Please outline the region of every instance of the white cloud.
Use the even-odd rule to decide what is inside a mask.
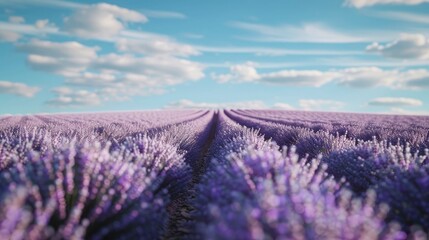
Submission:
[[[412,5],[417,5],[422,3],[429,2],[429,0],[346,0],[345,3],[346,5],[351,6],[356,8],[360,8],[369,7],[375,5],[393,4]]]
[[[148,79],[152,79],[166,85],[174,85],[189,80],[198,80],[204,77],[203,66],[198,63],[183,59],[167,56],[158,56],[136,57],[132,55],[128,55],[108,54],[109,55],[100,56],[94,63],[94,68],[103,70],[111,70],[142,75],[146,76]]]
[[[346,105],[344,102],[331,100],[321,99],[300,99],[299,102],[300,110],[311,111],[317,111],[322,110],[335,111],[339,110],[345,106]]]
[[[121,30],[125,29],[124,23],[131,22],[138,22],[143,23],[147,21],[147,18],[142,14],[138,12],[106,3],[100,3],[98,4],[90,5],[80,8],[71,16],[65,19],[64,30],[74,35],[85,38],[94,38],[99,39],[115,37]]]
[[[75,90],[76,94],[64,90],[56,91],[57,97],[48,103],[54,105],[95,105],[105,101],[118,101],[129,100],[129,97],[151,95],[164,93],[164,87],[175,85],[188,81],[197,80],[201,79],[204,75],[202,67],[197,63],[181,59],[170,57],[160,57],[156,56],[152,57],[139,58],[129,55],[119,55],[111,54],[89,59],[89,62],[83,61],[81,66],[75,62],[73,56],[68,56],[68,58],[55,57],[47,57],[36,55],[29,55],[29,62],[35,67],[46,71],[50,71],[65,76],[67,84],[82,88]]]
[[[414,71],[413,72],[413,77],[407,80],[404,85],[405,85],[405,87],[413,89],[429,89],[429,72],[426,70],[416,70]]]
[[[58,58],[67,58],[88,59],[92,59],[97,56],[96,51],[99,49],[96,47],[88,47],[78,42],[73,41],[69,42],[56,42],[33,39],[29,43],[17,45],[18,49],[24,52],[37,55],[48,56],[52,56]]]
[[[263,74],[260,75],[258,81],[266,83],[283,85],[302,86],[306,86],[319,87],[325,84],[334,80],[338,75],[337,73],[333,72],[325,72],[314,70],[285,70],[283,71],[275,72]]]
[[[391,114],[408,115],[429,115],[429,111],[409,110],[401,108],[396,107],[392,107],[389,112],[386,113]]]
[[[40,91],[40,88],[36,87],[32,87],[22,83],[11,82],[7,81],[0,81],[0,94],[6,93],[25,97],[29,98],[34,96],[36,93]]]
[[[429,87],[429,71],[425,69],[414,69],[416,70],[401,71],[403,72],[398,71],[398,74],[396,80],[399,83],[395,87],[399,89],[410,89],[417,90],[428,89]]]
[[[47,19],[40,19],[39,21],[38,19],[34,25],[37,27],[35,28],[41,29],[46,27],[49,26],[49,20]],[[55,26],[53,25],[52,25],[53,27]]]
[[[359,88],[365,88],[383,86],[393,86],[398,84],[398,71],[386,71],[382,69],[375,67],[362,67],[358,68],[350,68],[339,71],[341,72],[341,77],[338,81],[340,85]]]
[[[56,42],[37,40],[31,40],[29,43],[17,45],[18,50],[29,54],[27,58],[28,63],[35,69],[54,73],[66,76],[73,76],[86,69],[97,56],[97,47],[88,47],[77,42],[64,42],[60,43]]]
[[[398,70],[384,70],[380,68],[374,67],[361,67],[359,68],[349,68],[342,70],[337,71],[341,74],[341,77],[337,79],[338,84],[346,86],[359,88],[382,87],[388,87],[394,89],[407,89],[420,90],[425,88],[429,88],[429,72],[424,69],[419,69],[402,71]]]
[[[298,109],[289,104],[280,102],[275,103],[271,106],[266,104],[262,101],[257,100],[255,101],[229,102],[219,103],[201,102],[197,102],[187,99],[183,99],[169,104],[164,108],[175,109],[265,109],[288,110],[295,110]],[[345,103],[337,101],[329,100],[300,99],[299,102],[299,106],[298,110],[311,111],[335,111],[339,110],[345,106]]]
[[[253,54],[259,56],[276,56],[299,55],[324,55],[328,56],[335,55],[348,55],[346,56],[355,55],[361,55],[363,51],[350,51],[324,50],[292,49],[277,48],[261,47],[239,47],[235,46],[227,47],[195,46],[196,49],[203,52],[213,53],[244,54]]]
[[[295,108],[289,104],[285,103],[282,103],[278,102],[280,103],[275,103],[273,106],[274,109],[283,110],[295,110]]]
[[[10,16],[8,20],[10,20],[8,21],[12,23],[16,23],[18,24],[23,23],[25,22],[25,18],[21,16]]]
[[[101,103],[101,99],[99,97],[97,93],[88,91],[86,90],[78,90],[70,88],[65,87],[61,87],[53,90],[53,91],[56,95],[57,96],[53,99],[47,101],[48,104],[58,106],[89,106],[98,105]]]
[[[226,74],[212,74],[212,78],[218,82],[221,83],[232,82],[230,81],[239,82],[250,82],[257,81],[260,77],[256,69],[255,68],[255,64],[251,62],[247,62],[247,63],[235,65],[230,66],[230,72]]]
[[[385,57],[389,58],[406,59],[419,59],[424,60],[429,59],[429,41],[424,35],[420,34],[403,34],[399,40],[383,45],[375,42],[365,48],[370,52],[374,52],[379,53]]]
[[[377,12],[372,12],[371,16],[395,20],[397,20],[415,23],[425,24],[429,24],[429,16],[427,15],[413,13],[396,11],[375,11]]]
[[[165,92],[163,88],[167,84],[144,75],[125,73],[120,73],[113,71],[101,71],[100,73],[88,72],[84,72],[77,76],[67,79],[66,83],[73,86],[96,89],[96,92],[101,101],[120,101],[129,100],[130,97],[135,96],[144,96],[148,95],[161,94]]]
[[[197,102],[192,101],[187,99],[183,99],[177,102],[173,102],[166,106],[166,108],[189,109],[254,109],[266,109],[289,110],[295,110],[295,108],[289,104],[285,103],[276,103],[271,106],[266,105],[263,101],[247,101],[239,102],[219,103]],[[331,100],[327,100],[301,99],[299,102],[300,110],[311,111],[320,110],[324,110],[333,111],[338,110],[344,107],[346,103]]]
[[[398,70],[385,70],[375,67],[361,67],[355,68],[335,69],[326,71],[312,70],[285,70],[262,73],[258,73],[256,67],[258,64],[250,62],[242,64],[230,66],[230,72],[225,74],[216,74],[212,73],[210,77],[220,83],[233,82],[253,82],[275,84],[279,85],[319,87],[331,82],[344,86],[357,88],[388,87],[394,89],[408,89],[419,90],[429,88],[429,71],[424,69],[418,69],[402,71]]]
[[[198,55],[201,53],[191,45],[183,44],[177,42],[171,39],[164,37],[159,37],[157,38],[147,39],[144,41],[140,40],[126,39],[119,39],[116,43],[117,49],[124,52],[137,53],[149,55],[167,55],[185,57],[196,55]]]
[[[252,61],[257,67],[258,70],[267,69],[277,69],[294,68],[298,67],[301,68],[305,67],[309,69],[324,67],[328,67],[337,69],[340,68],[349,68],[372,67],[376,66],[379,68],[390,68],[403,69],[411,67],[427,67],[428,65],[427,61],[418,59],[401,61],[394,59],[372,58],[374,59],[349,57],[345,56],[343,57],[336,57],[330,56],[328,57],[314,57],[301,60],[294,60],[294,58],[284,61]],[[229,61],[220,61],[218,62],[205,62],[204,65],[211,68],[230,68],[231,66],[243,64],[243,62]]]
[[[420,100],[412,98],[392,97],[380,97],[382,98],[377,98],[370,101],[368,104],[372,106],[387,106],[394,107],[413,106],[419,106],[423,105],[423,102]]]
[[[267,107],[264,102],[260,101],[246,101],[240,102],[218,103],[196,102],[190,100],[184,99],[181,100],[176,102],[170,103],[170,104],[166,106],[166,108],[175,109],[262,109],[267,108]]]
[[[34,25],[19,23],[4,22],[0,22],[0,33],[12,33],[16,35],[26,35],[39,36],[43,36],[48,34],[52,34],[61,35],[64,33],[59,32],[57,28],[53,25],[48,25],[43,28],[38,28]]]
[[[324,72],[313,70],[285,70],[276,72],[264,73],[258,73],[255,67],[254,63],[249,62],[244,64],[234,65],[230,67],[230,73],[226,74],[212,74],[212,78],[217,81],[222,83],[234,81],[235,82],[257,82],[274,84],[283,85],[306,86],[310,86],[319,87],[328,82],[332,81],[339,74],[332,72]]]
[[[165,35],[156,33],[143,31],[139,31],[131,30],[127,29],[120,32],[119,37],[118,39],[114,39],[112,40],[125,39],[132,39],[144,41],[144,40],[148,41],[160,39],[169,39],[169,37]]]
[[[68,78],[66,82],[70,84],[76,85],[97,87],[108,86],[115,82],[117,80],[117,76],[114,73],[106,71],[108,72],[95,73],[91,72],[85,72],[81,73],[78,75]]]
[[[356,42],[361,42],[366,41],[366,38],[351,35],[339,32],[319,23],[308,23],[300,26],[288,25],[272,26],[260,24],[241,22],[233,22],[231,26],[252,32],[256,34],[256,36],[251,37],[251,40],[273,42],[310,42],[333,43]]]
[[[10,31],[4,31],[0,29],[0,43],[1,41],[10,42],[15,42],[21,38],[21,35],[17,33]]]
[[[81,88],[80,96],[62,93],[54,100],[49,104],[60,105],[89,105],[96,102],[93,97],[90,101],[76,99],[89,99],[92,88],[96,90],[92,92],[98,95],[98,102],[108,101],[127,100],[132,96],[141,96],[153,94],[159,94],[165,92],[164,88],[190,81],[195,81],[204,77],[203,66],[199,63],[176,57],[165,51],[165,54],[157,54],[150,52],[145,57],[139,57],[129,54],[120,55],[116,54],[97,55],[98,47],[91,47],[83,45],[77,42],[54,42],[38,40],[33,40],[25,44],[18,44],[17,49],[28,54],[27,60],[31,67],[35,69],[45,71],[66,77],[66,84]]]
[[[151,10],[142,10],[142,13],[151,18],[156,18],[175,19],[185,19],[187,18],[185,14],[179,12],[169,11]]]
[[[22,6],[20,5],[26,6],[30,5],[43,6],[47,6],[65,8],[69,8],[73,9],[80,8],[85,6],[84,4],[67,1],[61,0],[12,0],[14,1],[6,0],[0,0],[0,5],[16,6]]]

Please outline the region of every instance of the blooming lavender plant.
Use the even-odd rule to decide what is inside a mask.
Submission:
[[[52,238],[61,238],[65,239],[80,238],[102,239],[107,237],[122,238],[139,238],[152,239],[161,237],[165,232],[168,219],[167,206],[170,198],[167,187],[173,183],[180,182],[176,177],[187,175],[176,173],[180,171],[189,172],[184,164],[182,155],[176,153],[175,148],[166,144],[161,139],[150,139],[142,137],[140,142],[133,145],[138,152],[129,151],[128,146],[119,151],[109,151],[109,145],[102,147],[101,143],[88,143],[81,146],[70,145],[59,151],[52,151],[42,154],[34,152],[29,153],[28,162],[24,164],[19,163],[15,166],[0,173],[1,199],[6,199],[2,202],[1,213],[1,231],[4,237],[21,236],[25,239],[30,236],[35,239]],[[15,216],[26,216],[17,222],[18,217],[10,216],[10,210],[8,206],[13,200],[15,205]]]
[[[407,172],[410,169],[419,168],[425,165],[429,164],[429,156],[427,151],[425,155],[412,154],[409,146],[395,145],[390,144],[386,141],[379,142],[375,139],[369,142],[359,141],[356,146],[345,150],[335,151],[323,158],[323,160],[329,167],[327,171],[338,179],[345,177],[354,190],[359,193],[365,191],[371,186],[386,178],[395,174],[395,171],[391,170],[397,168]]]

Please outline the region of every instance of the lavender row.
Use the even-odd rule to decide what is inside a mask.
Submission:
[[[178,129],[185,124],[198,124],[202,121],[208,122],[207,118],[210,118],[212,112],[208,111],[193,112],[183,111],[189,113],[185,117],[183,114],[175,118],[170,118],[170,114],[174,114],[175,112],[164,114],[161,112],[146,113],[146,115],[137,115],[132,121],[145,121],[146,117],[152,115],[157,117],[152,119],[163,119],[157,124],[155,124],[150,127],[139,128],[132,125],[123,123],[122,130],[118,132],[117,128],[107,127],[102,130],[91,122],[81,125],[73,123],[74,117],[68,122],[57,122],[58,125],[48,122],[41,124],[35,124],[33,120],[29,121],[26,125],[11,125],[12,123],[8,123],[9,120],[4,120],[3,124],[4,128],[0,130],[0,169],[7,167],[11,163],[25,160],[24,153],[31,150],[43,152],[51,148],[57,148],[69,143],[72,141],[80,143],[98,141],[104,144],[112,141],[114,146],[128,137],[148,134],[155,135],[161,132],[169,132],[165,129]],[[201,128],[192,128],[193,131],[184,131],[189,134],[182,137],[185,138],[190,134],[200,134]],[[90,119],[90,115],[96,122],[97,116],[103,116],[103,114],[97,115],[83,114],[84,118]],[[59,117],[63,117],[66,115],[51,115],[48,119],[55,119]],[[109,126],[115,126],[114,120],[121,117],[112,117]],[[118,113],[115,115],[119,116],[122,114]],[[38,118],[34,116],[30,118]]]
[[[18,117],[19,116],[4,118],[0,122],[0,139],[17,139],[27,137],[37,137],[33,134],[35,129],[43,133],[36,133],[36,135],[46,134],[50,134],[49,138],[56,138],[56,141],[66,141],[72,138],[77,138],[83,141],[87,140],[110,141],[114,139],[122,138],[132,134],[144,133],[150,130],[161,130],[166,127],[172,126],[197,119],[208,113],[208,111],[150,111],[146,112],[122,113],[102,113],[43,115],[26,116]]]
[[[189,191],[193,172],[190,166],[195,165],[213,123],[213,112],[205,112],[180,123],[149,129],[141,133],[131,133],[127,136],[109,139],[104,137],[102,142],[90,136],[79,138],[72,134],[62,133],[57,137],[44,127],[34,128],[31,133],[24,131],[26,126],[21,126],[16,135],[4,131],[0,147],[0,183],[0,232],[4,237],[18,239],[74,238],[79,239],[83,238],[100,239],[108,237],[123,239],[135,238],[156,239],[166,236],[178,206],[177,201]]]
[[[244,110],[242,111],[230,111],[237,114],[260,120],[271,122],[293,127],[298,127],[310,129],[316,132],[320,130],[329,132],[333,134],[347,135],[348,137],[366,141],[370,141],[375,137],[378,141],[385,140],[395,144],[398,143],[403,145],[409,143],[413,151],[418,151],[423,154],[425,148],[429,148],[429,117],[419,116],[405,116],[387,115],[365,114],[343,113],[313,112],[285,111],[266,111]]]
[[[355,140],[347,138],[345,135],[334,135],[326,131],[319,131],[315,132],[311,129],[293,126],[289,126],[277,123],[257,119],[237,114],[232,111],[226,111],[225,113],[232,119],[238,123],[257,130],[264,135],[266,139],[271,139],[276,142],[280,146],[287,146],[289,147],[293,145],[297,147],[297,153],[302,157],[308,155],[309,159],[316,158],[320,153],[325,155],[331,152],[350,148],[355,146]]]
[[[373,191],[364,199],[352,199],[352,194],[326,174],[326,166],[320,164],[320,159],[299,159],[293,148],[279,152],[276,144],[263,138],[257,132],[238,125],[221,112],[219,121],[218,130],[212,146],[211,154],[212,158],[208,161],[207,170],[197,187],[196,197],[192,203],[195,210],[192,216],[193,220],[188,226],[192,236],[198,239],[405,239],[406,235],[394,224],[386,225],[383,220],[388,210],[385,205],[376,206]]]
[[[409,232],[414,228],[424,227],[422,229],[429,229],[429,207],[425,204],[429,201],[429,197],[426,193],[429,186],[426,179],[429,179],[427,171],[429,160],[428,150],[421,152],[412,151],[409,143],[401,144],[391,144],[387,140],[379,141],[375,138],[371,141],[349,139],[344,136],[334,136],[326,131],[313,132],[312,130],[299,127],[293,127],[248,117],[231,112],[227,112],[234,120],[247,126],[259,129],[266,137],[270,137],[281,145],[287,145],[296,144],[300,156],[307,155],[312,157],[323,153],[323,161],[328,167],[327,172],[335,177],[339,181],[343,178],[356,195],[364,195],[370,189],[377,191],[377,203],[387,203],[392,208],[386,220],[400,222],[405,230]]]
[[[71,144],[63,149],[54,151],[49,150],[42,154],[29,151],[27,162],[23,164],[19,163],[0,172],[0,231],[3,237],[17,239],[43,239],[50,238],[65,239],[80,238],[102,239],[107,237],[122,238],[141,238],[152,239],[161,237],[165,232],[168,221],[167,207],[170,200],[169,185],[185,188],[190,170],[184,163],[183,155],[177,153],[177,148],[169,144],[161,136],[153,139],[143,137],[131,147],[125,146],[119,150],[109,151],[109,144],[103,147],[97,142],[80,145]]]
[[[408,231],[415,227],[422,227],[426,230],[429,229],[429,196],[428,192],[429,186],[429,152],[427,149],[424,155],[412,154],[409,147],[389,144],[387,141],[378,142],[374,140],[369,142],[358,142],[354,148],[341,151],[334,152],[324,157],[322,161],[328,165],[328,172],[338,179],[345,178],[355,193],[362,193],[371,188],[377,192],[378,202],[383,203],[387,203],[391,209],[388,220],[393,220],[401,223],[404,228]]]

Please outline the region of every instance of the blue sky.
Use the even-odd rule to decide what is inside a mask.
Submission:
[[[329,1],[275,0],[265,1],[249,0],[245,1],[233,0],[203,1],[196,0],[106,1],[0,0],[0,114],[22,114],[68,112],[113,111],[173,108],[258,108],[410,114],[429,114],[429,0],[333,0]]]

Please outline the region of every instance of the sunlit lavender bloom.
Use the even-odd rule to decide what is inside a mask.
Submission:
[[[365,191],[371,186],[393,174],[392,168],[398,168],[405,171],[418,167],[429,164],[429,154],[419,155],[416,153],[412,154],[408,146],[390,144],[386,141],[379,142],[375,140],[368,142],[359,141],[356,146],[345,150],[333,152],[322,159],[328,166],[328,172],[333,175],[338,179],[345,177],[355,191],[359,193]]]
[[[198,200],[206,203],[209,211],[205,211],[206,216],[197,218],[197,227],[201,234],[205,234],[204,238],[214,239],[233,238],[243,239],[247,238],[254,239],[399,239],[405,239],[406,235],[394,225],[388,226],[383,221],[388,207],[384,205],[376,207],[374,192],[370,192],[364,200],[351,198],[352,194],[346,190],[341,190],[341,186],[325,174],[326,167],[320,164],[318,159],[306,164],[306,159],[300,159],[293,149],[286,154],[274,151],[247,151],[240,157],[235,155],[229,155],[230,166],[214,168],[208,178],[212,177],[211,181],[202,181],[208,184],[207,188],[200,187],[200,191],[204,191],[205,197]]]
[[[426,231],[429,229],[429,165],[421,166],[414,165],[408,169],[401,168],[400,166],[395,166],[390,168],[388,177],[385,178],[376,184],[373,188],[376,190],[379,202],[388,203],[392,210],[391,214],[388,215],[389,219],[400,222],[403,226],[409,230],[413,230],[421,228]]]

